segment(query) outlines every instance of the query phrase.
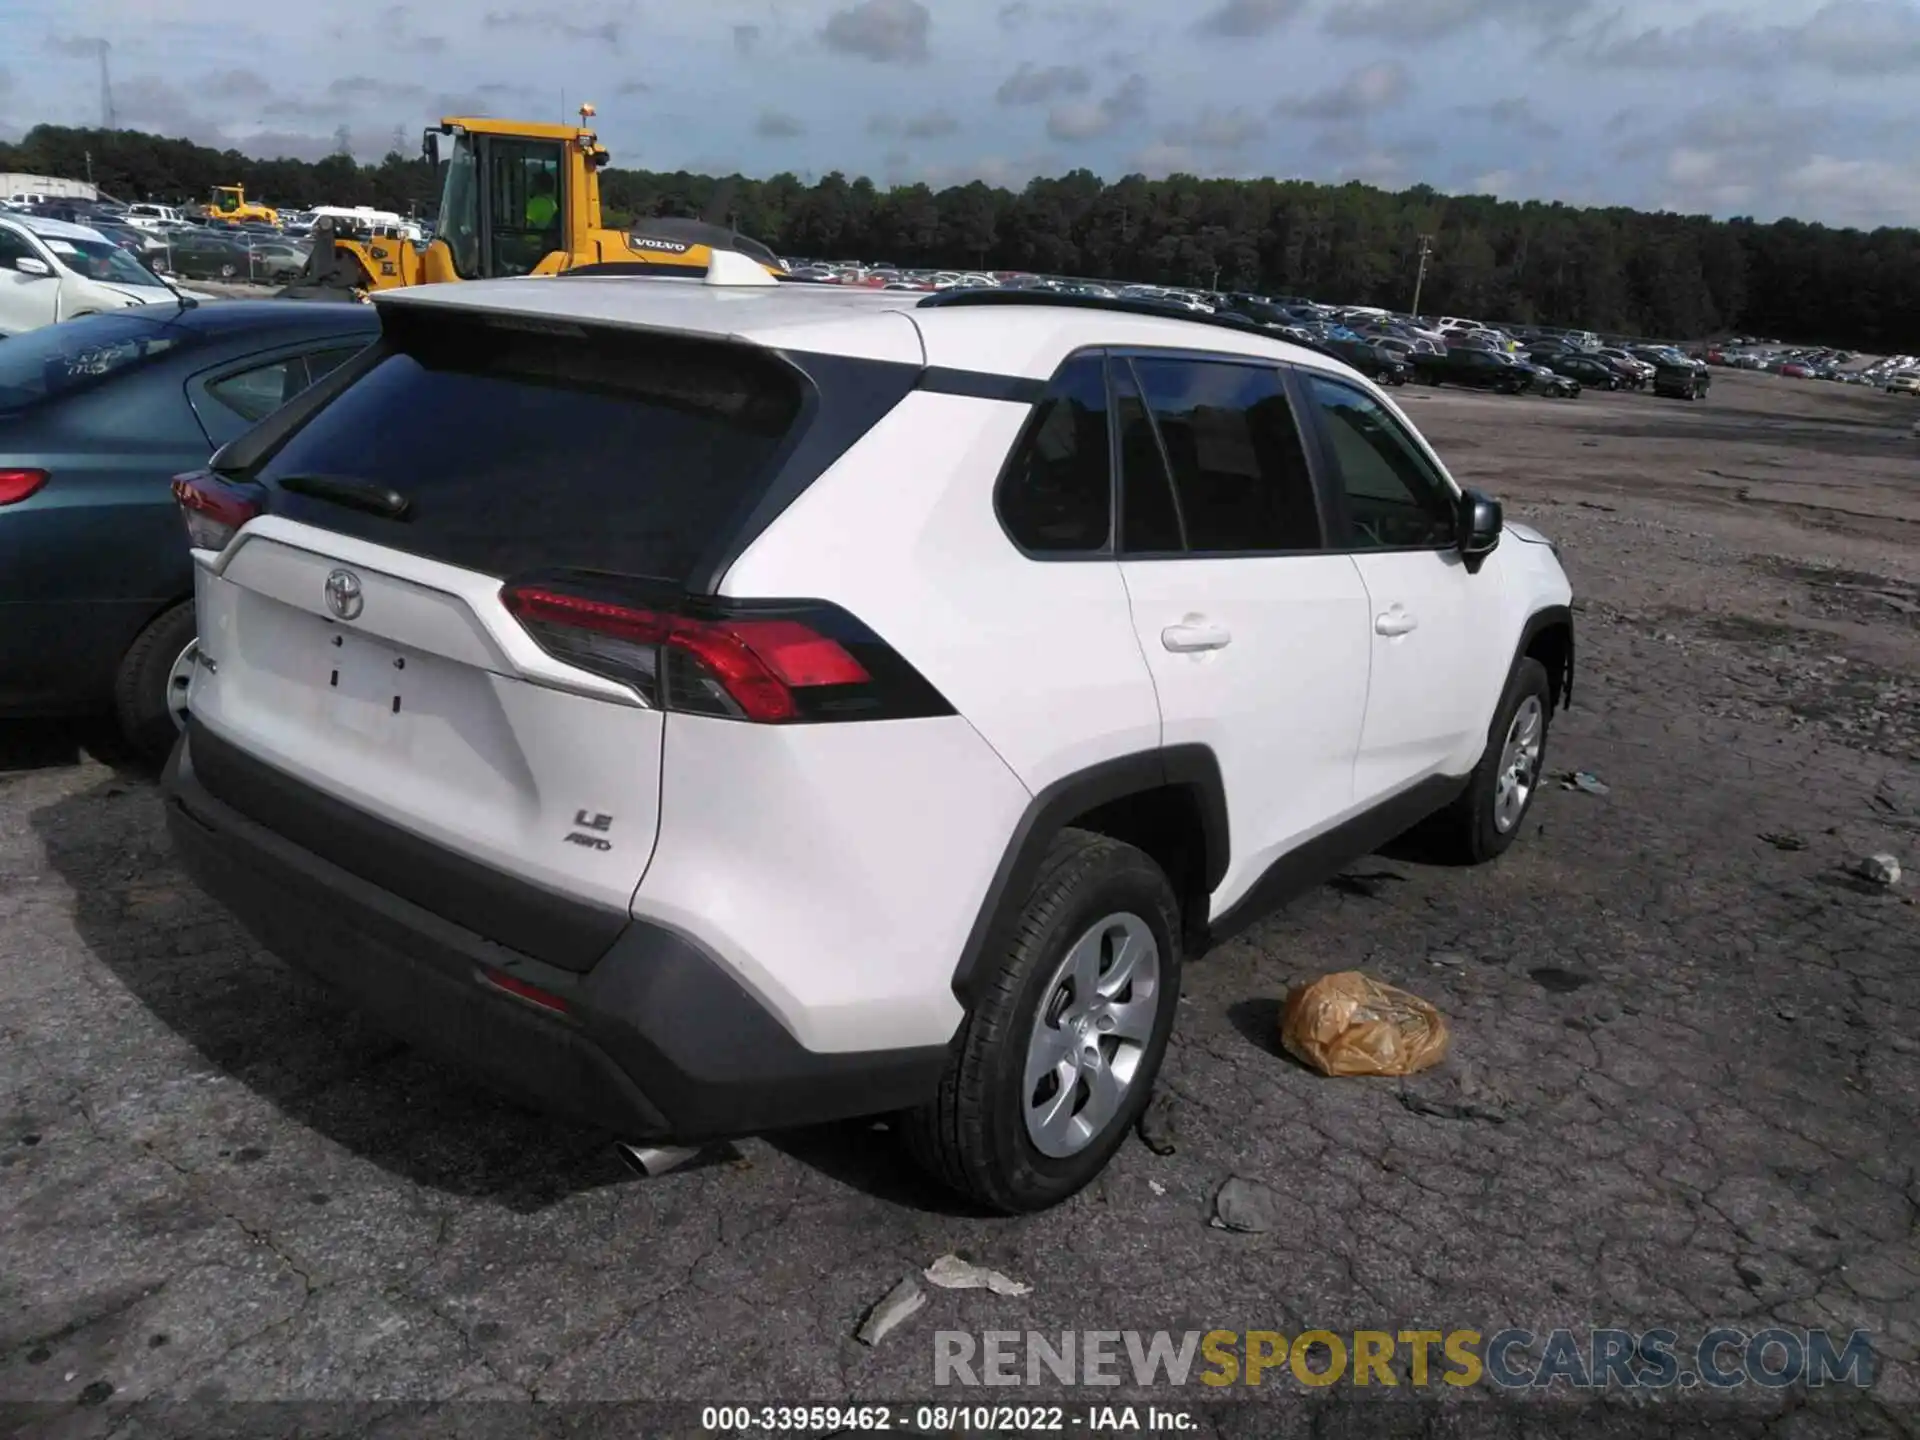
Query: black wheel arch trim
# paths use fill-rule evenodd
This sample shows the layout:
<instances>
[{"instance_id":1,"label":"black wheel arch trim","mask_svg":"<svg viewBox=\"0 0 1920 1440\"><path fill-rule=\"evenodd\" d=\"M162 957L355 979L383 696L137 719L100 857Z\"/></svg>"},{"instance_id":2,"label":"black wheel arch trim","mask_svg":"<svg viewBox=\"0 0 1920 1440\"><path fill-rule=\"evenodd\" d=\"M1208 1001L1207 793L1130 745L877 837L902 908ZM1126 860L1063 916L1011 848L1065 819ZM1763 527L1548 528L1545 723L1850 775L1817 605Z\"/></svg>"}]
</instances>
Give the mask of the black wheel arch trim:
<instances>
[{"instance_id":1,"label":"black wheel arch trim","mask_svg":"<svg viewBox=\"0 0 1920 1440\"><path fill-rule=\"evenodd\" d=\"M1219 763L1211 749L1202 745L1177 745L1112 758L1056 780L1035 795L1020 818L990 882L953 974L952 992L970 1010L974 1002L982 960L1012 914L1010 901L1029 892L1052 839L1074 818L1113 802L1167 788L1188 788L1194 792L1207 844L1201 904L1223 879L1230 859L1227 800ZM1204 912L1196 922L1204 927ZM1184 904L1196 897L1181 896Z\"/></svg>"},{"instance_id":2,"label":"black wheel arch trim","mask_svg":"<svg viewBox=\"0 0 1920 1440\"><path fill-rule=\"evenodd\" d=\"M1535 640L1545 631L1556 628L1565 628L1567 635L1566 652L1558 675L1550 675L1558 701L1557 709L1564 710L1571 707L1574 686L1576 637L1571 607L1564 605L1546 606L1533 613L1524 626L1516 646L1508 678L1510 684L1512 674L1527 656Z\"/></svg>"}]
</instances>

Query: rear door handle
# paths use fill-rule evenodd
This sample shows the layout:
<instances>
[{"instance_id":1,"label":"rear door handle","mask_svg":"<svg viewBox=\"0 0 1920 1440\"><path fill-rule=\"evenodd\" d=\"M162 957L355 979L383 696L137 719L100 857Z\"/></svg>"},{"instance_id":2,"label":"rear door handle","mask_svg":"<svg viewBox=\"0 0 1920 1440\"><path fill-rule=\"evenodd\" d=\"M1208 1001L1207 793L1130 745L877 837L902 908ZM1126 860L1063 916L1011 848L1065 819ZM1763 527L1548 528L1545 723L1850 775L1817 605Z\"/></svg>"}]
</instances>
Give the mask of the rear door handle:
<instances>
[{"instance_id":1,"label":"rear door handle","mask_svg":"<svg viewBox=\"0 0 1920 1440\"><path fill-rule=\"evenodd\" d=\"M1162 638L1163 648L1176 653L1191 653L1222 649L1231 643L1231 635L1225 628L1207 622L1190 621L1163 629Z\"/></svg>"},{"instance_id":2,"label":"rear door handle","mask_svg":"<svg viewBox=\"0 0 1920 1440\"><path fill-rule=\"evenodd\" d=\"M1377 615L1375 625L1376 633L1382 636L1393 637L1403 636L1418 628L1417 618L1396 604L1385 612Z\"/></svg>"}]
</instances>

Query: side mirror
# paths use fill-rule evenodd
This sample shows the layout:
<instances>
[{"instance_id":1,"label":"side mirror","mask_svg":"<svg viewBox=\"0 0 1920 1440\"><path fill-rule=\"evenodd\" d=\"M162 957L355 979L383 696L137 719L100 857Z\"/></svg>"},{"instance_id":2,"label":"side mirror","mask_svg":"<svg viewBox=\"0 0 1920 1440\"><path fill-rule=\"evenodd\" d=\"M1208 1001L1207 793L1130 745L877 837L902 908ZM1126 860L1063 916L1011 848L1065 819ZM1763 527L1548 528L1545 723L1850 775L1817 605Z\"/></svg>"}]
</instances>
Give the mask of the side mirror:
<instances>
[{"instance_id":1,"label":"side mirror","mask_svg":"<svg viewBox=\"0 0 1920 1440\"><path fill-rule=\"evenodd\" d=\"M23 256L16 259L13 267L17 273L35 277L50 278L54 272L47 262L32 256Z\"/></svg>"},{"instance_id":2,"label":"side mirror","mask_svg":"<svg viewBox=\"0 0 1920 1440\"><path fill-rule=\"evenodd\" d=\"M1503 513L1501 503L1479 491L1470 489L1463 492L1459 503L1456 532L1458 548L1470 571L1476 571L1488 556L1498 547L1503 527Z\"/></svg>"},{"instance_id":3,"label":"side mirror","mask_svg":"<svg viewBox=\"0 0 1920 1440\"><path fill-rule=\"evenodd\" d=\"M437 168L440 162L439 143L439 131L432 129L423 132L423 145L422 150L423 158L432 166Z\"/></svg>"}]
</instances>

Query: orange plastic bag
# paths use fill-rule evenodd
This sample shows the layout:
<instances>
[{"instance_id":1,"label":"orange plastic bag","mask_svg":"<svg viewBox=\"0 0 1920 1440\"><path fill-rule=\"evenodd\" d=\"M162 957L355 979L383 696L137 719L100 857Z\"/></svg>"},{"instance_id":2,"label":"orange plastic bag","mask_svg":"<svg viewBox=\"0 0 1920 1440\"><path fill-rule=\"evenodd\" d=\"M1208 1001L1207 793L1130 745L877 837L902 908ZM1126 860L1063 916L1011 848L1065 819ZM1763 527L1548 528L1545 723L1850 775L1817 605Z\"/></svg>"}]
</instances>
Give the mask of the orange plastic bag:
<instances>
[{"instance_id":1,"label":"orange plastic bag","mask_svg":"<svg viewBox=\"0 0 1920 1440\"><path fill-rule=\"evenodd\" d=\"M1281 1040L1288 1052L1327 1076L1400 1076L1422 1071L1440 1063L1448 1052L1449 1032L1445 1020L1430 1003L1354 970L1327 975L1293 988L1286 1000L1281 1020Z\"/></svg>"}]
</instances>

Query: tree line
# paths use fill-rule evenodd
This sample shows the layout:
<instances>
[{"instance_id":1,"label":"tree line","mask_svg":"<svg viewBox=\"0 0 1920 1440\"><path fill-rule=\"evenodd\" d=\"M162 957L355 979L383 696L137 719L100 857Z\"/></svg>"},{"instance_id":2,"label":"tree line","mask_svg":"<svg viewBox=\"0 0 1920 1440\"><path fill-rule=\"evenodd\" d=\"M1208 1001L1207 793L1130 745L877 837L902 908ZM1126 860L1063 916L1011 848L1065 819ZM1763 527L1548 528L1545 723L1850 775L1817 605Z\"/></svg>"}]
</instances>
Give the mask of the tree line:
<instances>
[{"instance_id":1,"label":"tree line","mask_svg":"<svg viewBox=\"0 0 1920 1440\"><path fill-rule=\"evenodd\" d=\"M900 266L1011 270L1231 290L1405 309L1412 301L1422 236L1433 250L1420 299L1422 312L1686 339L1741 333L1885 353L1920 353L1920 230L1885 228L1866 233L1786 219L1770 223L1443 194L1425 185L1392 193L1362 184L1127 177L1110 183L1085 170L1033 181L1017 192L976 182L936 190L922 183L885 188L835 172L809 183L790 173L757 179L609 168L602 172L603 205L613 226L656 214L695 215L730 223L788 256L892 262ZM205 200L214 184L244 184L250 196L285 205L364 204L431 215L439 185L427 162L396 147L378 163L359 163L344 152L316 162L259 159L145 133L39 126L14 145L0 144L0 169L92 179L118 199Z\"/></svg>"}]
</instances>

